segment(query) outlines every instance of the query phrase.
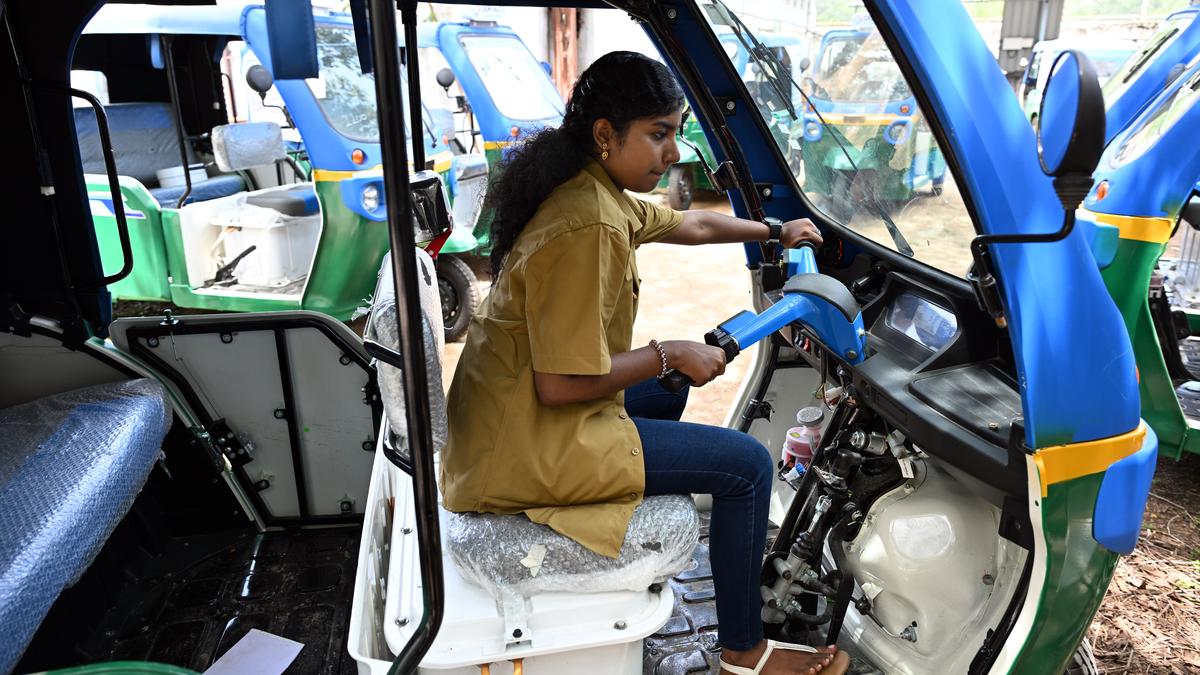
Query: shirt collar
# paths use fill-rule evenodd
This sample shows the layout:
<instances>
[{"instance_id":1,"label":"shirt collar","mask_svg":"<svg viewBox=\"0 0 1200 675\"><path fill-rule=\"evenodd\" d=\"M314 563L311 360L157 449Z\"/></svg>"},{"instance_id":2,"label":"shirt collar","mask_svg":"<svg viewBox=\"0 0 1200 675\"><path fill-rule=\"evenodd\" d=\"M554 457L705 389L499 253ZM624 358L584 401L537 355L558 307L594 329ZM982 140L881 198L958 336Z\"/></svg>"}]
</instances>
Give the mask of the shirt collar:
<instances>
[{"instance_id":1,"label":"shirt collar","mask_svg":"<svg viewBox=\"0 0 1200 675\"><path fill-rule=\"evenodd\" d=\"M640 221L629 202L630 197L615 185L605 169L593 158L589 158L584 170L591 175L597 182L605 188L614 199L623 213L632 220L635 229L640 225Z\"/></svg>"}]
</instances>

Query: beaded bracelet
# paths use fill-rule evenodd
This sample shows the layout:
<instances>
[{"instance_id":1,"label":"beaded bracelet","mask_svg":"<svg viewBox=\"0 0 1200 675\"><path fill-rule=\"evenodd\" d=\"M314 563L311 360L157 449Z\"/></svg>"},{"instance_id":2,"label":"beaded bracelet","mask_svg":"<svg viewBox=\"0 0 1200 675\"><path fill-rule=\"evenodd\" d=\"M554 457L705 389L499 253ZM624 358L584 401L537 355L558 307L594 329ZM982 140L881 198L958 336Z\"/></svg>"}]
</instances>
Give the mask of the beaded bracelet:
<instances>
[{"instance_id":1,"label":"beaded bracelet","mask_svg":"<svg viewBox=\"0 0 1200 675\"><path fill-rule=\"evenodd\" d=\"M669 370L667 363L667 357L663 348L657 340L651 339L648 344L657 351L660 357L662 365L662 369L657 378L661 380L668 374Z\"/></svg>"}]
</instances>

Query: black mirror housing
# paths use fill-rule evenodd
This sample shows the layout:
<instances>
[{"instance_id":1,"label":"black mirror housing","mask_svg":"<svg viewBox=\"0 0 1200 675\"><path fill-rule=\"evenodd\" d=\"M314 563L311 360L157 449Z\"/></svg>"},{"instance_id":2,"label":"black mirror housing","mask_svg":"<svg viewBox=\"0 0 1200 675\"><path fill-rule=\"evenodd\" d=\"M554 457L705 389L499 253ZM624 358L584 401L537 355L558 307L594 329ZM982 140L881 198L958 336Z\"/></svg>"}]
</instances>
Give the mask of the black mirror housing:
<instances>
[{"instance_id":1,"label":"black mirror housing","mask_svg":"<svg viewBox=\"0 0 1200 675\"><path fill-rule=\"evenodd\" d=\"M442 68L435 74L435 79L438 85L447 90L455 83L456 79L453 71L448 68Z\"/></svg>"},{"instance_id":2,"label":"black mirror housing","mask_svg":"<svg viewBox=\"0 0 1200 675\"><path fill-rule=\"evenodd\" d=\"M1102 93L1094 67L1085 55L1075 49L1060 53L1053 63L1038 114L1037 145L1040 166L1045 174L1054 178L1055 189L1065 208L1074 210L1092 187L1092 175L1104 150L1105 108Z\"/></svg>"},{"instance_id":3,"label":"black mirror housing","mask_svg":"<svg viewBox=\"0 0 1200 675\"><path fill-rule=\"evenodd\" d=\"M249 87L260 95L264 97L273 85L273 78L270 72L262 65L256 64L250 67L246 73L246 81Z\"/></svg>"}]
</instances>

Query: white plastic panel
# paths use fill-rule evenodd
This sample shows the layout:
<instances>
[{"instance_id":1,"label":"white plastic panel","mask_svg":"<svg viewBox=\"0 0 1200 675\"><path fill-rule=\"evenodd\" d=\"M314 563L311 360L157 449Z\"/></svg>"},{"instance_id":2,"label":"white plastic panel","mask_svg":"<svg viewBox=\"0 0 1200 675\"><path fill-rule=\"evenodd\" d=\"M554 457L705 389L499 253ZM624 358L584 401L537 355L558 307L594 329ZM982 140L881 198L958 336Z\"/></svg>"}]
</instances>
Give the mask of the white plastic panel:
<instances>
[{"instance_id":1,"label":"white plastic panel","mask_svg":"<svg viewBox=\"0 0 1200 675\"><path fill-rule=\"evenodd\" d=\"M0 332L0 405L0 409L27 402L46 396L87 386L130 379L126 375L84 351L71 351L56 339L36 334L26 337Z\"/></svg>"}]
</instances>

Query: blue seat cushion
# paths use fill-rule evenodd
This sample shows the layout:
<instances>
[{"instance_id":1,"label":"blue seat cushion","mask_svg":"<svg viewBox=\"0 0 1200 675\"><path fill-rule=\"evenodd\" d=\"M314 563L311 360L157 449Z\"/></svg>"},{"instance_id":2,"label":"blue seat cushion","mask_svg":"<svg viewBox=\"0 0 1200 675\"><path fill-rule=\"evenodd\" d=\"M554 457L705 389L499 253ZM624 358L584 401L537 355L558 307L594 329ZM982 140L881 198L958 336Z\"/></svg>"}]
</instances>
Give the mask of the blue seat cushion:
<instances>
[{"instance_id":1,"label":"blue seat cushion","mask_svg":"<svg viewBox=\"0 0 1200 675\"><path fill-rule=\"evenodd\" d=\"M11 672L61 591L76 582L131 506L155 463L172 418L166 389L154 380L141 379L88 387L0 410L0 529L0 673Z\"/></svg>"},{"instance_id":2,"label":"blue seat cushion","mask_svg":"<svg viewBox=\"0 0 1200 675\"><path fill-rule=\"evenodd\" d=\"M200 202L230 196L246 190L246 186L241 177L235 174L223 174L193 184L186 203ZM154 188L149 190L151 194L159 203L161 207L174 208L186 189L184 185L179 186Z\"/></svg>"},{"instance_id":3,"label":"blue seat cushion","mask_svg":"<svg viewBox=\"0 0 1200 675\"><path fill-rule=\"evenodd\" d=\"M289 216L297 217L310 216L319 212L319 202L315 192L315 186L311 183L303 183L284 190L272 190L267 192L253 193L247 197L247 203L256 206L272 209Z\"/></svg>"}]
</instances>

